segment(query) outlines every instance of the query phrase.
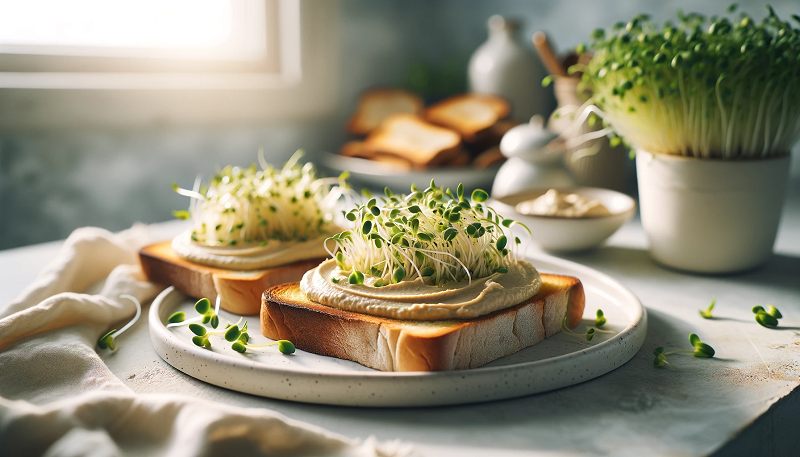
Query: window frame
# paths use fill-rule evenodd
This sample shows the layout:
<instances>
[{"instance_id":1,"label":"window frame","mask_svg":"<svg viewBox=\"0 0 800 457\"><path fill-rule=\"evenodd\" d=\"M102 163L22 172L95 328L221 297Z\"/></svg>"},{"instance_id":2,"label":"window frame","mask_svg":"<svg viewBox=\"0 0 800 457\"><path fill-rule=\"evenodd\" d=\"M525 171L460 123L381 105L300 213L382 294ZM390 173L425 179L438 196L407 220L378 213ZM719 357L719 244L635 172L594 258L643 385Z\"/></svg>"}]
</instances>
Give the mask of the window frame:
<instances>
[{"instance_id":1,"label":"window frame","mask_svg":"<svg viewBox=\"0 0 800 457\"><path fill-rule=\"evenodd\" d=\"M157 59L129 59L136 71L124 71L125 59L105 57L75 57L77 63L92 63L92 70L102 69L106 71L43 71L54 58L71 59L63 56L20 55L27 65L39 63L39 71L7 71L9 54L4 54L0 74L0 131L93 127L202 126L257 124L274 120L306 119L325 115L334 110L338 83L338 0L264 0L268 17L267 42L275 44L272 62L234 62L214 63L194 61L165 64ZM176 65L182 65L181 71L176 71Z\"/></svg>"}]
</instances>

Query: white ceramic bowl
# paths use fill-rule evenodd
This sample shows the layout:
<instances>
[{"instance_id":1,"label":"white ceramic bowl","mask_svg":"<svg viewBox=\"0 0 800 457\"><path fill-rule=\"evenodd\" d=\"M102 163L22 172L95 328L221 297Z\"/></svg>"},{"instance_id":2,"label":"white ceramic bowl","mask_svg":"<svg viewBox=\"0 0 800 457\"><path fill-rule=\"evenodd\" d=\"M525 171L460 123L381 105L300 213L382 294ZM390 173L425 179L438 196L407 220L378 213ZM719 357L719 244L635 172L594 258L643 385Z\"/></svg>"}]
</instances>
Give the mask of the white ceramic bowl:
<instances>
[{"instance_id":1,"label":"white ceramic bowl","mask_svg":"<svg viewBox=\"0 0 800 457\"><path fill-rule=\"evenodd\" d=\"M562 252L586 250L600 245L634 215L637 203L630 197L622 193L607 189L588 187L571 187L557 190L572 193L578 193L589 198L598 200L608 208L611 213L608 217L578 218L526 215L517 212L515 208L518 203L536 198L547 192L548 188L533 189L493 199L488 203L502 215L525 224L532 231L532 239L545 250Z\"/></svg>"}]
</instances>

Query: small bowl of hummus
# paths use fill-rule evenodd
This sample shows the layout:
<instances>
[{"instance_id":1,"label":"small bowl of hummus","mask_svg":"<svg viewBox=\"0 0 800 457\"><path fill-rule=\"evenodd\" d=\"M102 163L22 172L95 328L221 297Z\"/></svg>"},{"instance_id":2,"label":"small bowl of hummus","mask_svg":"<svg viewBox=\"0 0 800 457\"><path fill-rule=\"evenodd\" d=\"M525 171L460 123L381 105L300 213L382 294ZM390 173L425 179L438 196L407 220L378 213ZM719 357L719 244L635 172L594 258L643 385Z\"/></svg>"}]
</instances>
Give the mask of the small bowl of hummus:
<instances>
[{"instance_id":1,"label":"small bowl of hummus","mask_svg":"<svg viewBox=\"0 0 800 457\"><path fill-rule=\"evenodd\" d=\"M587 250L598 246L613 234L635 214L636 204L634 199L622 193L607 189L588 187L573 187L560 189L548 188L532 189L494 199L491 205L503 216L523 223L530 229L532 240L540 245L544 250L561 252Z\"/></svg>"}]
</instances>

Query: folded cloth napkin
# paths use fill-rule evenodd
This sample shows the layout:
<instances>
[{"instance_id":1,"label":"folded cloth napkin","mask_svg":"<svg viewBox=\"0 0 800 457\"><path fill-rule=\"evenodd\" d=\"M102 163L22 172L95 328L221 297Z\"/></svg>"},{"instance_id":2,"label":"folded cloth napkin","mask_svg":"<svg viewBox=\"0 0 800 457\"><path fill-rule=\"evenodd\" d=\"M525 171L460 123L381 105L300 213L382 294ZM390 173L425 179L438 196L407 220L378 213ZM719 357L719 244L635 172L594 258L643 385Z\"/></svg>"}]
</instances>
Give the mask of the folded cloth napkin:
<instances>
[{"instance_id":1,"label":"folded cloth napkin","mask_svg":"<svg viewBox=\"0 0 800 457\"><path fill-rule=\"evenodd\" d=\"M223 404L173 395L135 394L110 371L96 352L97 340L112 328L118 328L135 315L135 304L130 300L120 298L120 294L130 294L143 303L154 298L161 289L145 280L138 263L136 252L149 238L146 227L140 225L118 234L95 228L77 229L67 240L60 254L15 301L0 307L0 454L6 457L36 455L63 456L172 455L251 455L324 456L388 456L408 454L408 447L396 442L379 444L373 439L359 442L312 425L289 419L273 411L257 408L234 408Z\"/></svg>"}]
</instances>

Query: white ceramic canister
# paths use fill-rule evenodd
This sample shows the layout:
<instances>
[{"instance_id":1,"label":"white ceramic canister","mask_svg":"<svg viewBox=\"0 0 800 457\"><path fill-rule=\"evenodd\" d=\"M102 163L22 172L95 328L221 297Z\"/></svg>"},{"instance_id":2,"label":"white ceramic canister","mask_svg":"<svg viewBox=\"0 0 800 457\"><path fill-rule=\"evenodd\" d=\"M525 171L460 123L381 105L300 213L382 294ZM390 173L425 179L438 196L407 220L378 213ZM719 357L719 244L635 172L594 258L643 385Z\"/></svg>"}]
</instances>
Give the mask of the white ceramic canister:
<instances>
[{"instance_id":1,"label":"white ceramic canister","mask_svg":"<svg viewBox=\"0 0 800 457\"><path fill-rule=\"evenodd\" d=\"M666 266L692 272L717 274L746 271L761 265L770 257L776 236L783 203L789 169L790 156L756 160L728 160L698 159L637 151L636 160L642 225L648 237L650 252L654 260Z\"/></svg>"},{"instance_id":2,"label":"white ceramic canister","mask_svg":"<svg viewBox=\"0 0 800 457\"><path fill-rule=\"evenodd\" d=\"M515 35L517 25L496 14L488 20L489 38L473 54L470 60L468 70L470 89L475 92L499 95L509 101L512 108L511 117L518 120L526 121L536 114L547 117L555 107L555 99L550 89L543 88L541 82L547 73L539 59L519 41Z\"/></svg>"}]
</instances>

